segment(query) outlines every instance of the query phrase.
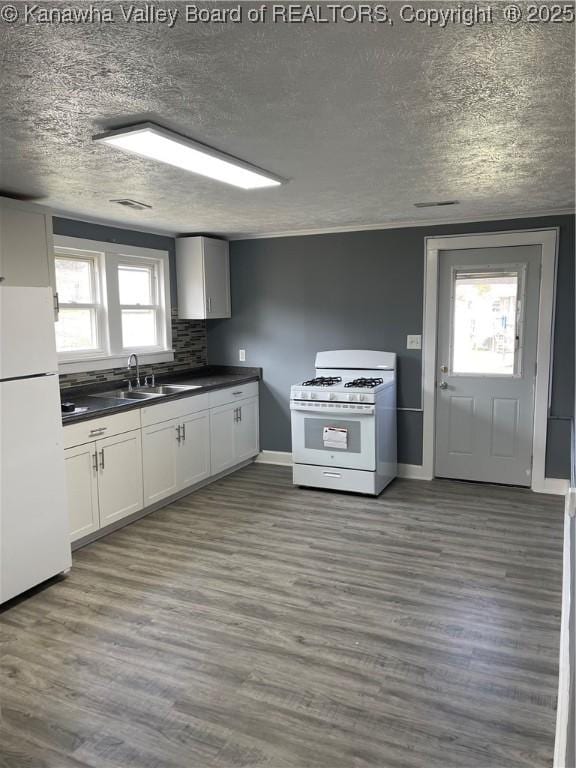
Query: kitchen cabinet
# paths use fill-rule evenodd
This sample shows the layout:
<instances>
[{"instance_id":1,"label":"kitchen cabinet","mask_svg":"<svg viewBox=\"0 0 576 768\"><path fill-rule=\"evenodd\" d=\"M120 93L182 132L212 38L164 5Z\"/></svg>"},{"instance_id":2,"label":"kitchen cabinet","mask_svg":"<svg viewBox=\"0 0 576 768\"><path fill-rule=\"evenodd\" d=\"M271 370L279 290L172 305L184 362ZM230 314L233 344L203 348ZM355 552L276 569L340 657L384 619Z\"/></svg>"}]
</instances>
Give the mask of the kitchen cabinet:
<instances>
[{"instance_id":1,"label":"kitchen cabinet","mask_svg":"<svg viewBox=\"0 0 576 768\"><path fill-rule=\"evenodd\" d=\"M256 455L259 449L258 431L258 397L234 402L214 408L210 412L211 434L211 460L212 474L216 474L229 468Z\"/></svg>"},{"instance_id":2,"label":"kitchen cabinet","mask_svg":"<svg viewBox=\"0 0 576 768\"><path fill-rule=\"evenodd\" d=\"M230 318L231 312L229 266L229 247L226 241L200 236L182 237L176 239L176 262L178 305L178 311L180 319Z\"/></svg>"},{"instance_id":3,"label":"kitchen cabinet","mask_svg":"<svg viewBox=\"0 0 576 768\"><path fill-rule=\"evenodd\" d=\"M96 467L97 456L94 442L89 444L70 448L64 451L71 541L74 541L98 530L100 526L98 504L98 471Z\"/></svg>"},{"instance_id":4,"label":"kitchen cabinet","mask_svg":"<svg viewBox=\"0 0 576 768\"><path fill-rule=\"evenodd\" d=\"M143 508L142 459L141 430L134 431L96 441L96 451L98 455L98 482L100 527L106 526L140 510Z\"/></svg>"},{"instance_id":5,"label":"kitchen cabinet","mask_svg":"<svg viewBox=\"0 0 576 768\"><path fill-rule=\"evenodd\" d=\"M76 541L134 513L152 506L254 457L259 452L258 429L258 382L249 382L244 384L162 402L149 402L140 408L71 424L64 429L65 460L68 495L71 540Z\"/></svg>"},{"instance_id":6,"label":"kitchen cabinet","mask_svg":"<svg viewBox=\"0 0 576 768\"><path fill-rule=\"evenodd\" d=\"M54 258L53 251L52 217L49 211L39 206L6 198L0 198L0 282L6 285L26 287L51 287L56 298Z\"/></svg>"},{"instance_id":7,"label":"kitchen cabinet","mask_svg":"<svg viewBox=\"0 0 576 768\"><path fill-rule=\"evenodd\" d=\"M143 504L142 449L141 429L124 430L128 427L133 427L140 422L138 411L72 425L64 429L64 442L68 446L64 452L66 473L71 540L75 541L142 509ZM92 439L79 445L71 444L87 438ZM106 432L113 433L104 437Z\"/></svg>"},{"instance_id":8,"label":"kitchen cabinet","mask_svg":"<svg viewBox=\"0 0 576 768\"><path fill-rule=\"evenodd\" d=\"M183 489L194 485L210 476L210 433L209 428L210 416L208 411L187 414L179 418L145 427L142 432L143 446L144 500L145 506L149 506Z\"/></svg>"}]
</instances>

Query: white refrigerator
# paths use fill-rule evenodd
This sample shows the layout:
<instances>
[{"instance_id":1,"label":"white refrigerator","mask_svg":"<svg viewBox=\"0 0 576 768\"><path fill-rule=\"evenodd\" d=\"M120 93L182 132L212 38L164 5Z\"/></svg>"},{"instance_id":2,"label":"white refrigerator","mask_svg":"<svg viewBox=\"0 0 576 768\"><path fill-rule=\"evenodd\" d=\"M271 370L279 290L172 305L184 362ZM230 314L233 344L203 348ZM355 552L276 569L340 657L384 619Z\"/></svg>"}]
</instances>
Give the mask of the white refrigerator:
<instances>
[{"instance_id":1,"label":"white refrigerator","mask_svg":"<svg viewBox=\"0 0 576 768\"><path fill-rule=\"evenodd\" d=\"M0 286L0 604L72 567L67 504L57 357L56 353L52 293L49 288L25 288Z\"/></svg>"}]
</instances>

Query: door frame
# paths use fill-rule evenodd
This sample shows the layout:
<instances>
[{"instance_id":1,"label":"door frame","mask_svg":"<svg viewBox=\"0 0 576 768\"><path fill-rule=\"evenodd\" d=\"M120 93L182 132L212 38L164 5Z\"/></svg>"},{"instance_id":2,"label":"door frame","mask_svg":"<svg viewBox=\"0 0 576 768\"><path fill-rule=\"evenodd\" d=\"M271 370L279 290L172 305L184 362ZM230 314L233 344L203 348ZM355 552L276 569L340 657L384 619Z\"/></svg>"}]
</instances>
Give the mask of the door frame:
<instances>
[{"instance_id":1,"label":"door frame","mask_svg":"<svg viewBox=\"0 0 576 768\"><path fill-rule=\"evenodd\" d=\"M431 237L425 239L424 315L422 356L423 428L423 444L422 473L426 479L433 479L435 472L436 383L438 307L439 251L529 245L540 245L542 250L537 342L537 360L532 447L532 466L531 489L536 492L551 492L545 477L545 464L547 425L550 401L556 278L559 231L557 227L553 228Z\"/></svg>"}]
</instances>

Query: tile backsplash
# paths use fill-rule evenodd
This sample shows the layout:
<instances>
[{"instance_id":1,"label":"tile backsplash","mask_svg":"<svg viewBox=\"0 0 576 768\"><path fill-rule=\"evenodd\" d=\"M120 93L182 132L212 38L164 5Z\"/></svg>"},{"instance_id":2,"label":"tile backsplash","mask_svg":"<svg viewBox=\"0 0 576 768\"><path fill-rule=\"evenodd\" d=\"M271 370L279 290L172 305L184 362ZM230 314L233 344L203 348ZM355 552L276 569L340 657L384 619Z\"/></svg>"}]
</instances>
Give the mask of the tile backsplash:
<instances>
[{"instance_id":1,"label":"tile backsplash","mask_svg":"<svg viewBox=\"0 0 576 768\"><path fill-rule=\"evenodd\" d=\"M171 362L140 366L141 378L153 371L157 375L176 372L207 365L206 321L202 320L183 320L178 318L177 308L172 307L172 341L175 359ZM129 378L126 366L119 368L60 375L60 389L65 389L82 385L109 381L114 382ZM130 377L134 376L133 372Z\"/></svg>"}]
</instances>

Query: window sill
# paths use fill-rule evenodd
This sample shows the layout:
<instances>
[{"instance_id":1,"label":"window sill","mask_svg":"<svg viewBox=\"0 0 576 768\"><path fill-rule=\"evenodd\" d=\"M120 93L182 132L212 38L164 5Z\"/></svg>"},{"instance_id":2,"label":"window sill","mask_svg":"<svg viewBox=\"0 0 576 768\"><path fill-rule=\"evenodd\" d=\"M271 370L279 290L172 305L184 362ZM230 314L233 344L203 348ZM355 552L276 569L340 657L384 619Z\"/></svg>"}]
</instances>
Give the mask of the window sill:
<instances>
[{"instance_id":1,"label":"window sill","mask_svg":"<svg viewBox=\"0 0 576 768\"><path fill-rule=\"evenodd\" d=\"M86 358L74 361L68 360L64 361L60 361L58 366L60 374L70 374L127 367L128 354L117 356ZM140 365L145 365L168 362L174 361L174 350L165 350L163 351L147 352L137 353Z\"/></svg>"}]
</instances>

